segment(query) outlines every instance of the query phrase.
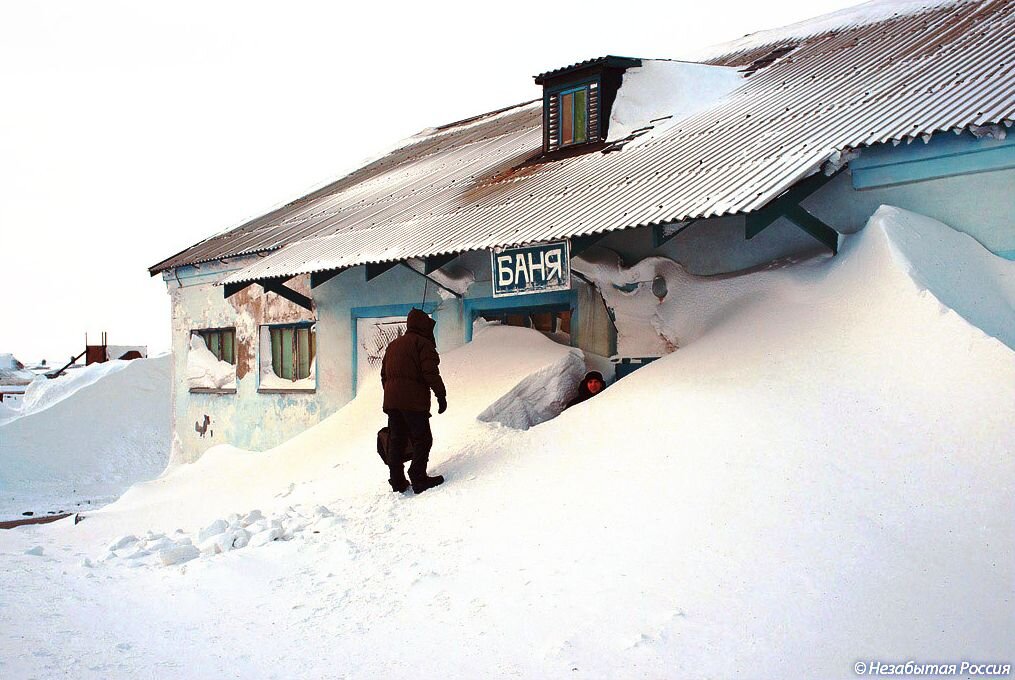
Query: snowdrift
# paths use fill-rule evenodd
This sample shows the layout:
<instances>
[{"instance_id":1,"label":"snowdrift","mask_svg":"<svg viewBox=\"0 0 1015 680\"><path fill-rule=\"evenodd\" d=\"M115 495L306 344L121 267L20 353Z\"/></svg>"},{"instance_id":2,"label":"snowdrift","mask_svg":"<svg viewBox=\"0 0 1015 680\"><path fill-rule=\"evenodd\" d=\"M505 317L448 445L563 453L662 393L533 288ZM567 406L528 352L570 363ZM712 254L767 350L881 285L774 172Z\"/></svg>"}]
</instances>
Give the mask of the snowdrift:
<instances>
[{"instance_id":1,"label":"snowdrift","mask_svg":"<svg viewBox=\"0 0 1015 680\"><path fill-rule=\"evenodd\" d=\"M56 379L51 380L42 375L30 374L32 381L26 388L24 397L15 408L10 409L7 416L0 415L0 426L17 418L40 412L73 395L80 390L111 374L126 368L131 362L116 360L73 369Z\"/></svg>"},{"instance_id":2,"label":"snowdrift","mask_svg":"<svg viewBox=\"0 0 1015 680\"><path fill-rule=\"evenodd\" d=\"M341 670L362 677L853 677L856 660L1007 660L1013 647L1012 575L1015 571L1015 351L999 340L1009 327L987 323L1010 305L1010 269L938 223L892 208L881 208L864 231L845 239L839 255L722 279L682 277L674 291L700 314L691 332L671 322L682 347L558 417L523 431L476 419L507 393L533 393L526 378L566 359L569 350L526 330L492 327L443 359L451 408L433 419L436 441L430 468L448 476L448 484L417 497L391 494L373 448L380 396L376 385L322 424L264 455L217 446L198 461L138 486L76 527L66 522L1 537L8 549L46 551L69 545L89 559L65 584L76 592L75 619L117 621L89 647L64 648L27 620L0 645L13 671L35 669L40 651L88 668L116 643L132 649L128 670L175 662L181 674L261 676L280 666L291 676L321 677ZM282 539L219 554L213 548L179 568L129 558L138 544L172 540L184 559L186 541L214 544L221 528L247 522ZM187 656L147 641L148 629L187 638ZM25 603L47 584L26 566ZM222 653L219 639L245 639L244 654ZM14 565L44 565L36 555L5 557ZM185 621L159 605L171 598ZM942 246L962 261L931 256Z\"/></svg>"},{"instance_id":3,"label":"snowdrift","mask_svg":"<svg viewBox=\"0 0 1015 680\"><path fill-rule=\"evenodd\" d=\"M79 369L55 380L40 379L29 385L21 408L0 426L0 519L20 517L22 512L77 511L111 501L133 483L156 476L167 466L169 447L171 357L167 356L131 361L112 361Z\"/></svg>"}]
</instances>

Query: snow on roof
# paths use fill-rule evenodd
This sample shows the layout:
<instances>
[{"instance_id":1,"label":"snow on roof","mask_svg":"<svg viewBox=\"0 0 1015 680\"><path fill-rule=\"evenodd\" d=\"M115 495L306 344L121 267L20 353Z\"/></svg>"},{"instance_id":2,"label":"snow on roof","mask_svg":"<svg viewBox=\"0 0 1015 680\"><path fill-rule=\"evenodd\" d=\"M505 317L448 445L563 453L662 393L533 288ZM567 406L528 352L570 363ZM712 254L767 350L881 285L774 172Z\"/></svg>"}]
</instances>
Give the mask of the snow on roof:
<instances>
[{"instance_id":1,"label":"snow on roof","mask_svg":"<svg viewBox=\"0 0 1015 680\"><path fill-rule=\"evenodd\" d=\"M665 121L672 124L715 105L744 83L744 75L740 68L679 61L646 59L638 66L625 71L622 84L612 108L609 129L608 141L616 141L626 137L639 128Z\"/></svg>"},{"instance_id":2,"label":"snow on roof","mask_svg":"<svg viewBox=\"0 0 1015 680\"><path fill-rule=\"evenodd\" d=\"M685 58L697 61L711 61L727 55L734 55L788 41L798 41L822 34L872 24L945 6L978 0L873 0L868 2L782 27L754 32L735 40L710 46L685 54Z\"/></svg>"},{"instance_id":3,"label":"snow on roof","mask_svg":"<svg viewBox=\"0 0 1015 680\"><path fill-rule=\"evenodd\" d=\"M909 14L878 4L833 20L867 22L795 40L790 50L773 59L764 58L790 38L834 24L828 18L752 39L756 48L709 61L709 66L743 69L743 85L730 91L722 87L707 109L682 111L679 96L655 107L643 102L633 108L647 116L667 108L687 116L616 152L586 154L539 163L543 135L541 105L537 101L422 134L387 156L314 193L229 232L207 240L151 268L152 274L182 265L283 248L228 279L238 282L388 261L558 239L647 225L755 211L847 149L991 123L1010 124L1015 115L1015 71L1010 62L1011 37L1015 28L1015 0L919 5ZM327 245L327 254L310 246Z\"/></svg>"}]
</instances>

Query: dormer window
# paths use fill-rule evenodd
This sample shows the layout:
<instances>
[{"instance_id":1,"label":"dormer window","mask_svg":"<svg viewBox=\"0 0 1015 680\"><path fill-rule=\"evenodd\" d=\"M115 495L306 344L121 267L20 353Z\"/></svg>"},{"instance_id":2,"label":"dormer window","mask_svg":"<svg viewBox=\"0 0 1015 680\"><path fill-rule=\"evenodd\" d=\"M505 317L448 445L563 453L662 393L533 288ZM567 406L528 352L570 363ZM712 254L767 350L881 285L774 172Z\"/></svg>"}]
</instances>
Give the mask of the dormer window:
<instances>
[{"instance_id":1,"label":"dormer window","mask_svg":"<svg viewBox=\"0 0 1015 680\"><path fill-rule=\"evenodd\" d=\"M535 82L543 87L544 97L543 154L572 155L603 148L601 142L607 138L607 128L611 110L625 69L641 65L641 60L622 57L608 56L583 62L535 76Z\"/></svg>"},{"instance_id":2,"label":"dormer window","mask_svg":"<svg viewBox=\"0 0 1015 680\"><path fill-rule=\"evenodd\" d=\"M555 92L547 93L545 107L547 138L547 150L551 150L600 140L599 121L599 80L572 85Z\"/></svg>"}]
</instances>

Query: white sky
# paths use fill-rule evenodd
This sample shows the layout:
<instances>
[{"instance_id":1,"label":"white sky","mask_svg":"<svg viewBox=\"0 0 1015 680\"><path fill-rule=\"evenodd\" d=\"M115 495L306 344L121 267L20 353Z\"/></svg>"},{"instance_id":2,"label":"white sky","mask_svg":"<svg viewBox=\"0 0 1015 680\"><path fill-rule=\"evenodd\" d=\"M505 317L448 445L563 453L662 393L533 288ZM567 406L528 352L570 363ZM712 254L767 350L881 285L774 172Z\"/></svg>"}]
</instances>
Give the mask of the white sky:
<instances>
[{"instance_id":1,"label":"white sky","mask_svg":"<svg viewBox=\"0 0 1015 680\"><path fill-rule=\"evenodd\" d=\"M169 301L161 277L149 278L147 267L218 231L236 225L349 170L362 159L419 130L540 96L531 75L603 54L663 58L856 4L848 0L683 3L667 1L582 2L582 18L601 17L595 26L564 28L555 34L546 1L411 3L404 6L377 2L194 2L152 3L61 0L35 3L6 0L0 3L0 348L26 361L61 361L83 349L84 335L107 330L112 344L147 344L152 353L169 349Z\"/></svg>"}]
</instances>

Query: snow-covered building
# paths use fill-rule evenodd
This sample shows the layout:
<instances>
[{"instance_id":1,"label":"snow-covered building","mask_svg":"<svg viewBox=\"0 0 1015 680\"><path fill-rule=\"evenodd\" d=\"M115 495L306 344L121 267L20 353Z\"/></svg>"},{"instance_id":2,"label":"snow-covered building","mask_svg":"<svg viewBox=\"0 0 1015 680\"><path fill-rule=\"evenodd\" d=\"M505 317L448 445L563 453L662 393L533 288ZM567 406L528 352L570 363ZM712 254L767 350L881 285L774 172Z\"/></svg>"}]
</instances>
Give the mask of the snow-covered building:
<instances>
[{"instance_id":1,"label":"snow-covered building","mask_svg":"<svg viewBox=\"0 0 1015 680\"><path fill-rule=\"evenodd\" d=\"M434 315L440 350L470 342L474 325L482 320L532 326L585 352L591 364L612 357L619 371L680 347L686 336L665 273L676 268L691 276L725 275L773 263L836 253L840 235L858 231L883 203L927 215L964 232L999 256L1015 259L1015 140L1006 135L1015 117L1015 0L876 2L779 29L760 32L679 60L603 56L537 75L542 96L532 101L423 131L383 157L302 198L227 232L211 237L151 267L151 274L162 274L171 294L174 361L174 457L191 461L216 442L250 448L271 447L346 405L363 380L374 380L378 359L414 305Z\"/></svg>"}]
</instances>

